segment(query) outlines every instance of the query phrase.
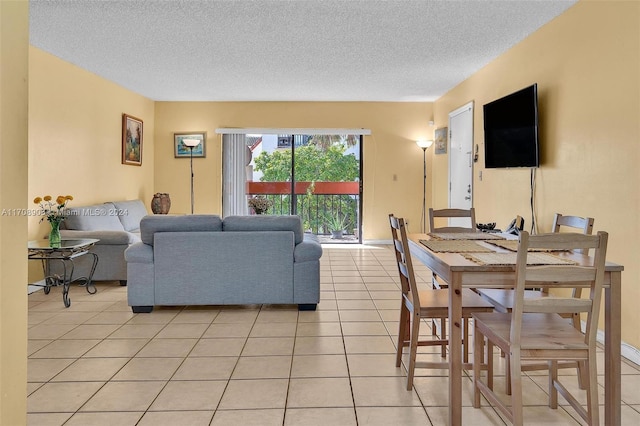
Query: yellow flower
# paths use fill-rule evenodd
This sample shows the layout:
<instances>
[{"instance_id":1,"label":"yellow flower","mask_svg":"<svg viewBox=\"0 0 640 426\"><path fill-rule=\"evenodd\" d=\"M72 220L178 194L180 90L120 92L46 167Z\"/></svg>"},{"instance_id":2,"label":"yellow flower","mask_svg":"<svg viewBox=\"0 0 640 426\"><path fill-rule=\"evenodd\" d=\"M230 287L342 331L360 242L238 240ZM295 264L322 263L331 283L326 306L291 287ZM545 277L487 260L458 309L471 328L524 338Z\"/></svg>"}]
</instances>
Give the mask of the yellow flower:
<instances>
[{"instance_id":1,"label":"yellow flower","mask_svg":"<svg viewBox=\"0 0 640 426\"><path fill-rule=\"evenodd\" d=\"M39 204L42 210L43 218L42 216L41 221L45 220L45 219L51 223L59 223L65 219L67 214L66 210L68 201L74 200L71 195L58 195L54 202L49 194L43 197L44 198L38 197L34 198L34 203Z\"/></svg>"}]
</instances>

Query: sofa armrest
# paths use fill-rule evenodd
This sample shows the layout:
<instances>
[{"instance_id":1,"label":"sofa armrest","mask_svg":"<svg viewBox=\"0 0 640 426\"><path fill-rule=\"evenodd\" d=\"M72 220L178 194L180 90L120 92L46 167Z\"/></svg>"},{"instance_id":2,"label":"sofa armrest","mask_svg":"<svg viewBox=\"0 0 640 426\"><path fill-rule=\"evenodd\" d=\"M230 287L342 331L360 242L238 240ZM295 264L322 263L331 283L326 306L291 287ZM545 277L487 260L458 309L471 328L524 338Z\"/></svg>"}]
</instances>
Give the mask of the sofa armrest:
<instances>
[{"instance_id":1,"label":"sofa armrest","mask_svg":"<svg viewBox=\"0 0 640 426\"><path fill-rule=\"evenodd\" d=\"M294 262L298 262L315 261L319 260L322 255L322 247L318 240L314 235L310 234L305 234L303 241L295 246L294 251Z\"/></svg>"},{"instance_id":2,"label":"sofa armrest","mask_svg":"<svg viewBox=\"0 0 640 426\"><path fill-rule=\"evenodd\" d=\"M71 230L61 230L61 238L68 238L78 239L83 238L92 238L100 240L96 245L128 245L139 241L139 237L134 234L124 231L93 231Z\"/></svg>"},{"instance_id":3,"label":"sofa armrest","mask_svg":"<svg viewBox=\"0 0 640 426\"><path fill-rule=\"evenodd\" d=\"M153 264L154 260L154 256L153 247L141 242L133 244L126 249L124 253L125 259L127 263L146 263Z\"/></svg>"}]
</instances>

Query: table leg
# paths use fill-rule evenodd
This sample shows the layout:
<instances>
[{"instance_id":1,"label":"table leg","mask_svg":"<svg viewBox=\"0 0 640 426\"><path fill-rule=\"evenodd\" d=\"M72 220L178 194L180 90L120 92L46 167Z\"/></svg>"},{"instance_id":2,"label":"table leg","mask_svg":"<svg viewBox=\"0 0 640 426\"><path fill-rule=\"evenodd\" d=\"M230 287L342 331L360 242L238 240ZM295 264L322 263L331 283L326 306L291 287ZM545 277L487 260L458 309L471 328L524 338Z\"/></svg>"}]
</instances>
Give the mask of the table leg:
<instances>
[{"instance_id":1,"label":"table leg","mask_svg":"<svg viewBox=\"0 0 640 426\"><path fill-rule=\"evenodd\" d=\"M68 295L73 273L73 263L71 260L63 258L52 258L50 259L43 259L43 269L45 276L44 294L49 294L51 287L62 285L62 295L64 306L68 308L72 304ZM59 261L62 265L63 273L61 277L58 274L52 275L50 265L52 261ZM67 266L70 266L70 272L68 273Z\"/></svg>"},{"instance_id":2,"label":"table leg","mask_svg":"<svg viewBox=\"0 0 640 426\"><path fill-rule=\"evenodd\" d=\"M92 252L86 253L93 256L93 260L91 269L88 276L81 278L85 280L84 285L89 294L94 294L98 291L92 281L93 276L98 263L98 255Z\"/></svg>"},{"instance_id":3,"label":"table leg","mask_svg":"<svg viewBox=\"0 0 640 426\"><path fill-rule=\"evenodd\" d=\"M63 278L62 276L63 284L63 302L65 307L70 307L71 301L68 294L73 275L74 267L73 261L66 259L62 259L63 267ZM67 261L70 268L70 272L67 271Z\"/></svg>"},{"instance_id":4,"label":"table leg","mask_svg":"<svg viewBox=\"0 0 640 426\"><path fill-rule=\"evenodd\" d=\"M621 423L621 272L610 272L611 282L610 287L605 289L605 402L605 425L619 426Z\"/></svg>"},{"instance_id":5,"label":"table leg","mask_svg":"<svg viewBox=\"0 0 640 426\"><path fill-rule=\"evenodd\" d=\"M462 324L462 288L461 275L453 272L449 289L449 424L458 426L462 424L462 332L461 328Z\"/></svg>"},{"instance_id":6,"label":"table leg","mask_svg":"<svg viewBox=\"0 0 640 426\"><path fill-rule=\"evenodd\" d=\"M44 291L44 294L49 294L51 289L51 287L55 285L54 279L50 274L49 261L43 259L42 261L41 259L45 283L43 291Z\"/></svg>"}]
</instances>

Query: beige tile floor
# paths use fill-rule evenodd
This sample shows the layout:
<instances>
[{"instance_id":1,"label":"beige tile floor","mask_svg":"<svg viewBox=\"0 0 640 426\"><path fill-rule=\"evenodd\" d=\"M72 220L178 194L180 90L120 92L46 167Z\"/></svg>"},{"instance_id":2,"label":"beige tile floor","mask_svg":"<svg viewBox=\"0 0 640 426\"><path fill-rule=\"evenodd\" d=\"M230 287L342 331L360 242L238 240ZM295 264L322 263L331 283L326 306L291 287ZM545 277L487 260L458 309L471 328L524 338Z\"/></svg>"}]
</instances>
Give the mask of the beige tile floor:
<instances>
[{"instance_id":1,"label":"beige tile floor","mask_svg":"<svg viewBox=\"0 0 640 426\"><path fill-rule=\"evenodd\" d=\"M126 302L126 288L113 283L98 283L98 293L90 296L82 287L71 288L72 306L64 309L59 288L46 295L41 291L29 295L28 425L388 425L443 425L447 423L447 370L417 370L414 390L406 391L405 369L395 367L394 357L399 301L397 270L389 246L326 246L321 262L321 302L316 312L298 312L295 306L191 307L158 307L150 314L132 314ZM583 424L564 400L556 411L547 407L545 372L531 372L524 380L525 419L527 424ZM635 365L622 360L622 424L640 425L640 372ZM504 425L504 421L485 400L481 409L471 407L472 383L467 373L463 383L463 420L468 425ZM416 261L416 272L423 286L430 278L430 272ZM577 387L574 370L561 370L572 388ZM421 349L423 358L439 358L434 349ZM503 374L504 362L496 353L498 375ZM496 377L496 388L503 389L503 377ZM603 355L599 354L599 373L603 372ZM424 323L422 334L430 334L429 324Z\"/></svg>"}]
</instances>

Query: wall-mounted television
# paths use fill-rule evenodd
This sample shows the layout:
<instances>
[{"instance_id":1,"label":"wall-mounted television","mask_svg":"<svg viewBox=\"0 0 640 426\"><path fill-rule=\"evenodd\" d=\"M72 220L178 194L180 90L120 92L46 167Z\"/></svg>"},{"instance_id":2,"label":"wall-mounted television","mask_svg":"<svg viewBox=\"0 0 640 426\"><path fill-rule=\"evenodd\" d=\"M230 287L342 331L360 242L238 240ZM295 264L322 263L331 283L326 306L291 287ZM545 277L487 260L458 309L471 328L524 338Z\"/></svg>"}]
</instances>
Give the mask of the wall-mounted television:
<instances>
[{"instance_id":1,"label":"wall-mounted television","mask_svg":"<svg viewBox=\"0 0 640 426\"><path fill-rule=\"evenodd\" d=\"M484 118L484 128L485 168L534 167L539 167L539 141L537 87L537 83L486 104L483 106Z\"/></svg>"}]
</instances>

